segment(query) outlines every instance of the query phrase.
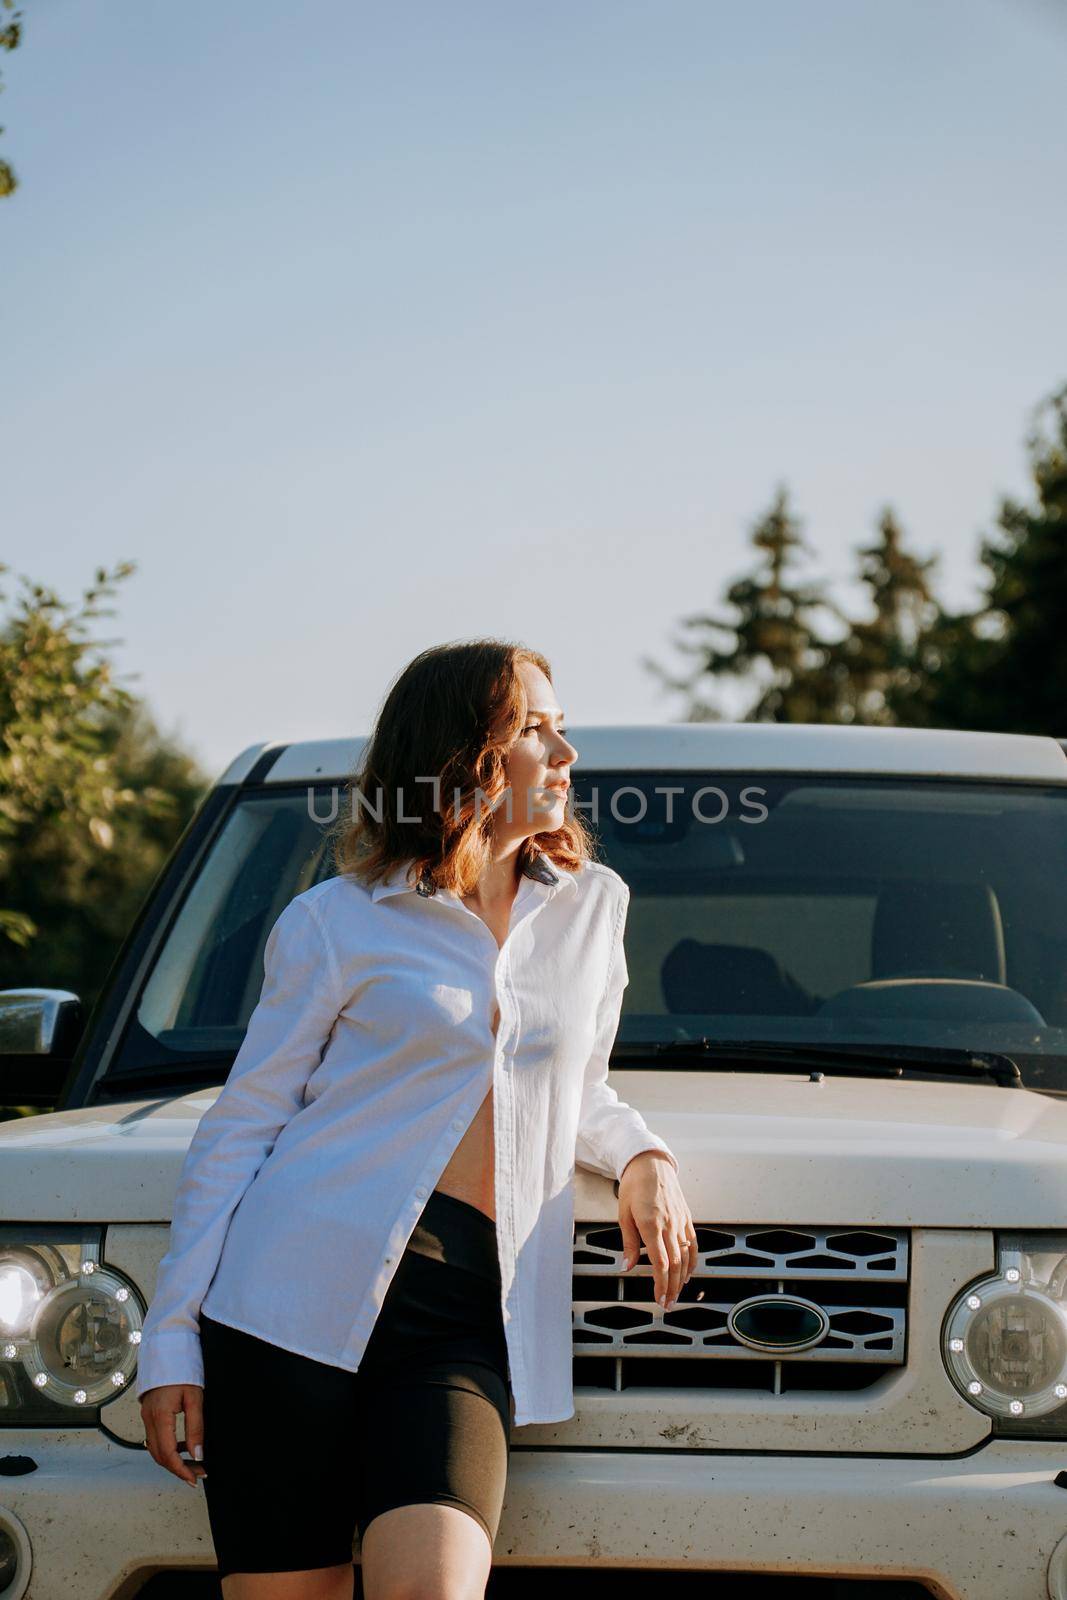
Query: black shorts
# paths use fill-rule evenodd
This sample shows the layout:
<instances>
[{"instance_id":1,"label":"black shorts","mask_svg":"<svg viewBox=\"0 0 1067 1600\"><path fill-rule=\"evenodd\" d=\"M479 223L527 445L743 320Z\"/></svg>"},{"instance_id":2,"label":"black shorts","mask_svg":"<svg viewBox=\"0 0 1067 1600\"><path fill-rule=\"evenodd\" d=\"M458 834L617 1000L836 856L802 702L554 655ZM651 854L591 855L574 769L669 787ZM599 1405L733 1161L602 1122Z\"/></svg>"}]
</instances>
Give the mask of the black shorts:
<instances>
[{"instance_id":1,"label":"black shorts","mask_svg":"<svg viewBox=\"0 0 1067 1600\"><path fill-rule=\"evenodd\" d=\"M427 1202L389 1286L357 1373L313 1360L200 1314L204 1375L204 1487L219 1573L293 1571L352 1562L355 1529L362 1537L373 1516L399 1505L432 1502L461 1506L483 1527L492 1545L496 1537L510 1457L511 1391L500 1300L501 1290L495 1222L478 1208L435 1189Z\"/></svg>"}]
</instances>

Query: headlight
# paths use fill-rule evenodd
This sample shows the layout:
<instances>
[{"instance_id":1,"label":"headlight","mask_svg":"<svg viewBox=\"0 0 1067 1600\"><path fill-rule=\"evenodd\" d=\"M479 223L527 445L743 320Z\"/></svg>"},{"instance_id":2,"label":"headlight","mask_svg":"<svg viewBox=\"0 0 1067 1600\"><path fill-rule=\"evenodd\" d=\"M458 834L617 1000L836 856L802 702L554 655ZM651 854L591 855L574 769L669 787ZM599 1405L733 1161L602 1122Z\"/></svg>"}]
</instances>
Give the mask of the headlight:
<instances>
[{"instance_id":1,"label":"headlight","mask_svg":"<svg viewBox=\"0 0 1067 1600\"><path fill-rule=\"evenodd\" d=\"M944 1361L954 1384L973 1406L998 1420L995 1432L1050 1436L1067 1432L1067 1232L999 1233L997 1273L972 1284L952 1302L944 1323L942 1338Z\"/></svg>"},{"instance_id":2,"label":"headlight","mask_svg":"<svg viewBox=\"0 0 1067 1600\"><path fill-rule=\"evenodd\" d=\"M65 1420L56 1409L92 1422L96 1409L123 1392L135 1370L143 1317L139 1296L129 1280L101 1262L101 1228L25 1225L0 1226L0 1422L8 1424Z\"/></svg>"}]
</instances>

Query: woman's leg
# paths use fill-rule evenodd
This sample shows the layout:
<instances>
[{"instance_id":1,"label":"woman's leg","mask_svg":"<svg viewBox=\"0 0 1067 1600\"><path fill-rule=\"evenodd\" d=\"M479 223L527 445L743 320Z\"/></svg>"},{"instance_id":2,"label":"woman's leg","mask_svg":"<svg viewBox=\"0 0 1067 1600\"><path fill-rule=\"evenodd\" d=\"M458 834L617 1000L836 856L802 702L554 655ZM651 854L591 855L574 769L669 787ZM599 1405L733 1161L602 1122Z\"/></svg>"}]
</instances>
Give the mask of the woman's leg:
<instances>
[{"instance_id":1,"label":"woman's leg","mask_svg":"<svg viewBox=\"0 0 1067 1600\"><path fill-rule=\"evenodd\" d=\"M361 1544L361 1564L364 1600L483 1600L492 1560L492 1546L483 1525L462 1508L448 1504L430 1503L398 1506L377 1514L366 1528Z\"/></svg>"},{"instance_id":2,"label":"woman's leg","mask_svg":"<svg viewBox=\"0 0 1067 1600\"><path fill-rule=\"evenodd\" d=\"M332 1567L280 1573L232 1573L222 1579L223 1600L351 1600L354 1592L354 1567L350 1562Z\"/></svg>"},{"instance_id":3,"label":"woman's leg","mask_svg":"<svg viewBox=\"0 0 1067 1600\"><path fill-rule=\"evenodd\" d=\"M204 1491L225 1600L352 1600L354 1581L352 1557L358 1475L352 1463L357 1375L281 1348L201 1314L201 1341L204 1358Z\"/></svg>"},{"instance_id":4,"label":"woman's leg","mask_svg":"<svg viewBox=\"0 0 1067 1600\"><path fill-rule=\"evenodd\" d=\"M511 1402L506 1343L502 1321L495 1227L485 1213L434 1190L413 1234L389 1290L357 1376L356 1427L360 1472L357 1520L365 1600L483 1600L503 1503L509 1462Z\"/></svg>"},{"instance_id":5,"label":"woman's leg","mask_svg":"<svg viewBox=\"0 0 1067 1600\"><path fill-rule=\"evenodd\" d=\"M485 1362L425 1362L401 1375L378 1371L374 1386L361 1398L356 1436L365 1441L365 1473L358 1496L361 1569L366 1600L480 1600L484 1594L505 1492L509 1453L508 1424L509 1395L500 1369Z\"/></svg>"}]
</instances>

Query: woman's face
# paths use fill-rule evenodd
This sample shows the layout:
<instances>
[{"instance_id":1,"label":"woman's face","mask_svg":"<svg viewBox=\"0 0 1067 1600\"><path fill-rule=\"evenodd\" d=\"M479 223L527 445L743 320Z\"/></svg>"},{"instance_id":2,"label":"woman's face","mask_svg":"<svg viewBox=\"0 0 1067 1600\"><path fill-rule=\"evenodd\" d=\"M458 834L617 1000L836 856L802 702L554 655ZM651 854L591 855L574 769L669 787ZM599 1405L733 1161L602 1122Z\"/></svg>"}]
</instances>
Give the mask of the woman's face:
<instances>
[{"instance_id":1,"label":"woman's face","mask_svg":"<svg viewBox=\"0 0 1067 1600\"><path fill-rule=\"evenodd\" d=\"M539 667L529 662L521 662L517 670L525 692L527 709L522 726L505 756L505 766L511 797L511 815L509 821L506 796L496 807L497 827L502 837L519 838L556 829L564 822L570 765L577 759L577 749L567 741L561 728L564 717L551 683Z\"/></svg>"}]
</instances>

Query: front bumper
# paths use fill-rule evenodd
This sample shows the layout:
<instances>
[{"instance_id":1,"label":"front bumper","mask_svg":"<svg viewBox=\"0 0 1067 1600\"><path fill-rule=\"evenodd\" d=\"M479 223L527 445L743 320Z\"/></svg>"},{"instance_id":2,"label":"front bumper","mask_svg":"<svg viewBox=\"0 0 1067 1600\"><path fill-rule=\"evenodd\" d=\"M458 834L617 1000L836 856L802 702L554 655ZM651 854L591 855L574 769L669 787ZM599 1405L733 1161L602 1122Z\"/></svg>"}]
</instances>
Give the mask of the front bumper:
<instances>
[{"instance_id":1,"label":"front bumper","mask_svg":"<svg viewBox=\"0 0 1067 1600\"><path fill-rule=\"evenodd\" d=\"M1067 1463L1067 1445L999 1441L956 1460L810 1456L512 1449L507 1496L494 1554L496 1566L641 1568L656 1573L691 1570L916 1579L945 1600L1067 1600L1067 1492L1053 1481ZM204 1496L160 1468L144 1450L116 1444L96 1432L5 1431L0 1456L30 1456L37 1468L0 1484L0 1523L26 1552L20 1572L0 1600L102 1600L137 1591L137 1575L169 1568L210 1574L215 1564ZM285 1462L279 1457L279 1498L285 1495Z\"/></svg>"}]
</instances>

